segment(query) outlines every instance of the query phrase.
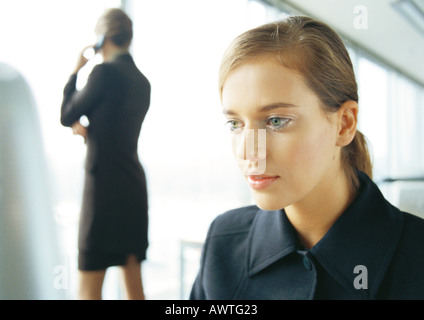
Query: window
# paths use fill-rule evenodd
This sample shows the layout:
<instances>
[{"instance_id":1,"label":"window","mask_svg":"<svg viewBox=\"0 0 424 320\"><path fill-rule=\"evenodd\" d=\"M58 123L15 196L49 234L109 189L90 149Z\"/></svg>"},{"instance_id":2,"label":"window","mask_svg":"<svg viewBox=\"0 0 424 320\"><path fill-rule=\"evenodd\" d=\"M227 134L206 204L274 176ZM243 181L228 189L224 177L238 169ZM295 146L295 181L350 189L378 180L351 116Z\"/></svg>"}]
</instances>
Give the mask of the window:
<instances>
[{"instance_id":1,"label":"window","mask_svg":"<svg viewBox=\"0 0 424 320\"><path fill-rule=\"evenodd\" d=\"M232 156L229 134L222 116L217 85L219 63L225 48L234 37L246 29L250 23L248 0L228 1L169 0L157 2L132 1L128 5L133 19L135 37L132 48L134 59L141 70L150 80L152 87L151 106L142 129L139 152L149 182L150 220L150 231L149 236L151 243L148 254L149 260L146 264L146 290L151 297L168 297L179 298L180 290L186 298L198 267L185 266L184 288L180 288L180 250L183 243L198 243L199 248L205 237L211 220L219 214L233 208L251 203L250 194Z\"/></svg>"},{"instance_id":2,"label":"window","mask_svg":"<svg viewBox=\"0 0 424 320\"><path fill-rule=\"evenodd\" d=\"M378 181L386 177L388 173L389 160L387 156L389 149L388 137L389 131L389 114L388 101L389 97L388 80L388 71L372 61L362 56L359 56L357 70L357 78L359 90L359 122L358 126L360 131L365 135L368 141L371 155L372 155L374 171L374 179Z\"/></svg>"},{"instance_id":3,"label":"window","mask_svg":"<svg viewBox=\"0 0 424 320\"><path fill-rule=\"evenodd\" d=\"M392 148L388 154L391 160L390 167L390 177L395 178L401 178L424 177L424 150L423 146L424 132L422 121L424 118L424 89L409 79L392 71L390 82L390 91L388 107L391 115L390 122L391 131L388 137L392 144Z\"/></svg>"}]
</instances>

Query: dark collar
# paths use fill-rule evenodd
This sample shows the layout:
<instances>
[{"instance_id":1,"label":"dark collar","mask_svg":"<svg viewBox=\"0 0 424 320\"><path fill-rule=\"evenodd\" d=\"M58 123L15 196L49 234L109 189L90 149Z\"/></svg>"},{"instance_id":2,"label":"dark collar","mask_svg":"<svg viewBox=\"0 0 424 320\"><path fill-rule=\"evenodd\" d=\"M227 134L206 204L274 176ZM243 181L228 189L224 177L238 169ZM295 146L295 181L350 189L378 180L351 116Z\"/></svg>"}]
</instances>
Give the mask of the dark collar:
<instances>
[{"instance_id":1,"label":"dark collar","mask_svg":"<svg viewBox=\"0 0 424 320\"><path fill-rule=\"evenodd\" d=\"M358 172L361 184L357 197L317 244L309 251L327 272L344 287L360 295L364 295L369 298L374 298L384 276L399 241L403 226L403 216L400 211L386 201L376 185L364 173ZM300 249L295 231L285 214L284 210L274 211L267 211L259 210L250 232L250 238L248 260L248 274L252 275L262 270L278 260ZM354 268L359 265L366 266L368 273L368 290L354 290L353 283L355 277Z\"/></svg>"},{"instance_id":2,"label":"dark collar","mask_svg":"<svg viewBox=\"0 0 424 320\"><path fill-rule=\"evenodd\" d=\"M133 59L130 53L128 52L124 52L122 53L117 55L112 61L116 62L125 61L133 61Z\"/></svg>"}]
</instances>

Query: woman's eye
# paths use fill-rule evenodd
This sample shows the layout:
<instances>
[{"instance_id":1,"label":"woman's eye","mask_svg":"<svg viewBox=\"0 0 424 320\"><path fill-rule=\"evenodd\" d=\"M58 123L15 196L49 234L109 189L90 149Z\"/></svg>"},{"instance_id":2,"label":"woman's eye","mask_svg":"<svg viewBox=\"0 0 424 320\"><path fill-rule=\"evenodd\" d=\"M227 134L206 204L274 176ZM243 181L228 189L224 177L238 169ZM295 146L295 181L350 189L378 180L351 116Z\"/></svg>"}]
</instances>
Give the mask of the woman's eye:
<instances>
[{"instance_id":1,"label":"woman's eye","mask_svg":"<svg viewBox=\"0 0 424 320\"><path fill-rule=\"evenodd\" d=\"M228 120L226 124L228 125L231 131L237 130L237 129L241 128L242 125L238 121L234 120Z\"/></svg>"},{"instance_id":2,"label":"woman's eye","mask_svg":"<svg viewBox=\"0 0 424 320\"><path fill-rule=\"evenodd\" d=\"M277 130L281 129L287 125L290 121L290 119L277 117L275 117L268 119L267 124L267 125L271 126L273 130Z\"/></svg>"}]
</instances>

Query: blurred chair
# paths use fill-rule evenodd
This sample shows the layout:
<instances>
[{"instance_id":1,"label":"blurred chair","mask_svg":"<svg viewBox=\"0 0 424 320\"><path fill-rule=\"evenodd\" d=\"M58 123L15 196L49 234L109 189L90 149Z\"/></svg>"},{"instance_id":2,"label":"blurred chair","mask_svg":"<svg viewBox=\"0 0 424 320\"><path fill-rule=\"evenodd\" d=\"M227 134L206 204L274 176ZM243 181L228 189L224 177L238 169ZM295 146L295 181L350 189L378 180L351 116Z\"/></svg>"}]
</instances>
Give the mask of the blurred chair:
<instances>
[{"instance_id":1,"label":"blurred chair","mask_svg":"<svg viewBox=\"0 0 424 320\"><path fill-rule=\"evenodd\" d=\"M419 216L424 218L424 176L415 176L417 177L397 178L387 178L382 181L381 187L388 199L396 206L403 211L405 211Z\"/></svg>"},{"instance_id":2,"label":"blurred chair","mask_svg":"<svg viewBox=\"0 0 424 320\"><path fill-rule=\"evenodd\" d=\"M57 276L54 272L59 256L57 247L56 230L50 197L49 182L43 148L40 126L35 104L30 88L24 78L13 68L0 62L0 299L61 299L65 296L63 290L58 290L54 281Z\"/></svg>"},{"instance_id":3,"label":"blurred chair","mask_svg":"<svg viewBox=\"0 0 424 320\"><path fill-rule=\"evenodd\" d=\"M399 208L404 211L412 213L424 218L424 182L418 183L412 183L408 186L404 188L400 191L399 200Z\"/></svg>"}]
</instances>

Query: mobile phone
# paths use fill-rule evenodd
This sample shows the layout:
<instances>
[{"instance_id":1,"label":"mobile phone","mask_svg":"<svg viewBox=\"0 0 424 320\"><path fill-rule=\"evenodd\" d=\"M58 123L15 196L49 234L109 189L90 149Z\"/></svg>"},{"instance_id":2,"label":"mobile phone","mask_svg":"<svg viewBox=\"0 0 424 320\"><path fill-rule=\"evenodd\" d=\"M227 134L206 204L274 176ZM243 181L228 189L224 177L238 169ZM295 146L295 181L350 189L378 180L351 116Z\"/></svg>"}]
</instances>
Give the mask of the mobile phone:
<instances>
[{"instance_id":1,"label":"mobile phone","mask_svg":"<svg viewBox=\"0 0 424 320\"><path fill-rule=\"evenodd\" d=\"M100 35L98 39L96 44L93 47L93 48L96 54L102 47L103 47L105 39L105 36L104 35Z\"/></svg>"}]
</instances>

